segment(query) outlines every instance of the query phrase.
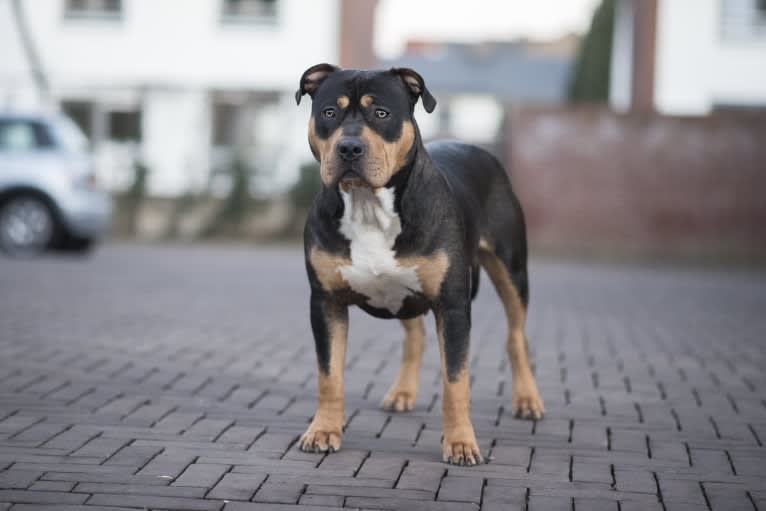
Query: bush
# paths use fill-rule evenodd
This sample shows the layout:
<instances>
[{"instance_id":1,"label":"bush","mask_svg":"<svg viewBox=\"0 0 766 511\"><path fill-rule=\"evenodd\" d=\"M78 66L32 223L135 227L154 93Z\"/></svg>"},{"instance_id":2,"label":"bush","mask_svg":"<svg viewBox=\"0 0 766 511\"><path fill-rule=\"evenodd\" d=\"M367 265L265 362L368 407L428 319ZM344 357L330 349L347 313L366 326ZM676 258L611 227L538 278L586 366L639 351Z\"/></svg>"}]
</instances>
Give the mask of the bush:
<instances>
[{"instance_id":1,"label":"bush","mask_svg":"<svg viewBox=\"0 0 766 511\"><path fill-rule=\"evenodd\" d=\"M230 176L231 184L229 191L218 212L207 227L202 230L202 237L229 236L241 236L241 228L243 221L247 215L255 206L255 202L250 193L250 185L252 174L252 170L242 158L237 157L232 162L226 173Z\"/></svg>"},{"instance_id":2,"label":"bush","mask_svg":"<svg viewBox=\"0 0 766 511\"><path fill-rule=\"evenodd\" d=\"M319 163L313 162L301 166L298 181L292 186L288 192L288 199L292 208L291 218L284 231L281 236L287 238L292 238L298 235L302 232L307 214L312 205L315 198L321 187Z\"/></svg>"},{"instance_id":3,"label":"bush","mask_svg":"<svg viewBox=\"0 0 766 511\"><path fill-rule=\"evenodd\" d=\"M140 211L141 204L146 195L147 183L149 169L141 160L136 159L133 164L133 181L130 186L118 200L118 206L124 215L125 221L125 233L131 236L135 235L137 231L138 216Z\"/></svg>"},{"instance_id":4,"label":"bush","mask_svg":"<svg viewBox=\"0 0 766 511\"><path fill-rule=\"evenodd\" d=\"M320 168L318 163L310 163L301 166L298 180L289 191L288 196L294 208L305 213L311 206L315 197L321 188Z\"/></svg>"}]
</instances>

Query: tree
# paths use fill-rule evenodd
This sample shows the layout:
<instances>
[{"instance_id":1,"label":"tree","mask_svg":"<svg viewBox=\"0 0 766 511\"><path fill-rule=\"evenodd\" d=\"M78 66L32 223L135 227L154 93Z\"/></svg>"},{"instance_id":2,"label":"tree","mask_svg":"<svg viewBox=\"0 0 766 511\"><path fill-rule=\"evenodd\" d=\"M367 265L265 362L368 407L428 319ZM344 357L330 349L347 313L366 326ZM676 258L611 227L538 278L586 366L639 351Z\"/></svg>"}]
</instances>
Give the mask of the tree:
<instances>
[{"instance_id":1,"label":"tree","mask_svg":"<svg viewBox=\"0 0 766 511\"><path fill-rule=\"evenodd\" d=\"M610 78L610 70L615 9L615 0L603 0L594 13L589 30L580 46L572 78L569 85L569 100L576 102L606 102L609 96Z\"/></svg>"}]
</instances>

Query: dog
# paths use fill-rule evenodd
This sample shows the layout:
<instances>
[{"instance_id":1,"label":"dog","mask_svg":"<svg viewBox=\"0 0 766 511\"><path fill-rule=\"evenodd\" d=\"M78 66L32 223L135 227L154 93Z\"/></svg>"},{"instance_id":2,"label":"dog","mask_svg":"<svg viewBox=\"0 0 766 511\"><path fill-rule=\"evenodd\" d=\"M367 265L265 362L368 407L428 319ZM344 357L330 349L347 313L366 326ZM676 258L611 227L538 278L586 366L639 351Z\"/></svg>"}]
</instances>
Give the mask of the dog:
<instances>
[{"instance_id":1,"label":"dog","mask_svg":"<svg viewBox=\"0 0 766 511\"><path fill-rule=\"evenodd\" d=\"M471 466L483 461L470 416L468 359L472 300L477 294L480 265L488 273L503 304L508 322L507 350L512 368L512 411L516 417L539 419L543 414L543 404L529 362L525 325L529 291L527 272L527 245L523 211L502 165L491 154L475 146L456 142L422 143L413 110L418 99L429 114L437 104L418 72L404 67L377 71L345 70L323 62L304 71L295 97L298 104L306 93L313 99L308 138L311 151L320 165L321 188L308 215L304 231L305 262L311 290L310 317L318 364L318 407L311 423L299 440L300 450L327 453L340 449L344 419L344 368L348 326L348 307L354 305L379 318L401 320L405 333L400 372L382 402L383 409L399 412L412 410L416 399L425 336L423 314L434 312L440 348L443 428L442 457L446 463Z\"/></svg>"}]
</instances>

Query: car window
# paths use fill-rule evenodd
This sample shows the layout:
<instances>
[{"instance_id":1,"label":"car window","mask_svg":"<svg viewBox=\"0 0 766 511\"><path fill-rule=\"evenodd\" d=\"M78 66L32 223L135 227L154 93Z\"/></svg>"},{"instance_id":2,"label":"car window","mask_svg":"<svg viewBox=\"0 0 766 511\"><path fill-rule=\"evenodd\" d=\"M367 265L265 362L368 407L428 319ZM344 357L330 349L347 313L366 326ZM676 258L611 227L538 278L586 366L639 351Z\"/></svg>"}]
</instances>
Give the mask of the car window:
<instances>
[{"instance_id":1,"label":"car window","mask_svg":"<svg viewBox=\"0 0 766 511\"><path fill-rule=\"evenodd\" d=\"M49 148L54 145L49 132L43 124L38 122L19 120L0 120L0 151L31 151Z\"/></svg>"}]
</instances>

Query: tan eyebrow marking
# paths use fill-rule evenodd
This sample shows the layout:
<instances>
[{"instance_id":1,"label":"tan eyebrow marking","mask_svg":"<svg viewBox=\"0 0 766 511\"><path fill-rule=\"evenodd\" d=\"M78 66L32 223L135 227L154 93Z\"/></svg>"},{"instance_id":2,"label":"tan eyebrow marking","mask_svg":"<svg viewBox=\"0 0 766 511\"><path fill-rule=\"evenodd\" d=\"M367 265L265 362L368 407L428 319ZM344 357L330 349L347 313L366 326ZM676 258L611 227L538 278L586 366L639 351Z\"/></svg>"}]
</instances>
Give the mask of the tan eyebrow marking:
<instances>
[{"instance_id":1,"label":"tan eyebrow marking","mask_svg":"<svg viewBox=\"0 0 766 511\"><path fill-rule=\"evenodd\" d=\"M363 95L360 100L360 104L365 108L369 106L373 103L373 99L371 95Z\"/></svg>"},{"instance_id":2,"label":"tan eyebrow marking","mask_svg":"<svg viewBox=\"0 0 766 511\"><path fill-rule=\"evenodd\" d=\"M342 95L338 97L336 101L338 106L342 109L343 109L347 108L350 102L348 96Z\"/></svg>"}]
</instances>

